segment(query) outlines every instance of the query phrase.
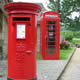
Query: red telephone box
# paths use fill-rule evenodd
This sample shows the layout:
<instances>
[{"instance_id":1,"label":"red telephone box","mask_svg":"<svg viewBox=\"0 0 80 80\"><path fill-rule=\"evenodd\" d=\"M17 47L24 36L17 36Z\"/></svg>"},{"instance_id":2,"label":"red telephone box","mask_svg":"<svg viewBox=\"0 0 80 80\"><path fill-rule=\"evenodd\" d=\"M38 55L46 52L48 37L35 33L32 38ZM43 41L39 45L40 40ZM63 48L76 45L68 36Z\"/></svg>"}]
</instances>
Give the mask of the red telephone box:
<instances>
[{"instance_id":1,"label":"red telephone box","mask_svg":"<svg viewBox=\"0 0 80 80\"><path fill-rule=\"evenodd\" d=\"M36 43L37 35L36 37L37 33L37 27L36 16L41 10L40 6L36 4L30 3L25 3L19 2L17 3L11 3L5 4L4 8L8 11L8 80L37 80L36 77Z\"/></svg>"},{"instance_id":2,"label":"red telephone box","mask_svg":"<svg viewBox=\"0 0 80 80\"><path fill-rule=\"evenodd\" d=\"M40 50L41 52L40 51L42 59L59 59L59 43L60 29L60 17L59 13L51 11L48 11L41 14L40 26L41 24L40 29Z\"/></svg>"}]
</instances>

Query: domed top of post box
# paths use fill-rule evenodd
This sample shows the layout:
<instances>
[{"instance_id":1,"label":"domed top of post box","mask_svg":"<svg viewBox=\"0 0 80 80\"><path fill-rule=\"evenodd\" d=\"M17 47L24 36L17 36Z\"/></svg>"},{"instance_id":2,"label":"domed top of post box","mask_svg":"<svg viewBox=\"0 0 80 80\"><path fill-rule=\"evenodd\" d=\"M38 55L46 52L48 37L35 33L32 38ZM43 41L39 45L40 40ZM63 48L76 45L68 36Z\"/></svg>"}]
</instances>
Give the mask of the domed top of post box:
<instances>
[{"instance_id":1,"label":"domed top of post box","mask_svg":"<svg viewBox=\"0 0 80 80\"><path fill-rule=\"evenodd\" d=\"M32 3L18 2L14 2L6 4L5 3L4 7L6 11L7 9L8 13L27 13L36 14L40 12L41 10L41 8L38 4Z\"/></svg>"}]
</instances>

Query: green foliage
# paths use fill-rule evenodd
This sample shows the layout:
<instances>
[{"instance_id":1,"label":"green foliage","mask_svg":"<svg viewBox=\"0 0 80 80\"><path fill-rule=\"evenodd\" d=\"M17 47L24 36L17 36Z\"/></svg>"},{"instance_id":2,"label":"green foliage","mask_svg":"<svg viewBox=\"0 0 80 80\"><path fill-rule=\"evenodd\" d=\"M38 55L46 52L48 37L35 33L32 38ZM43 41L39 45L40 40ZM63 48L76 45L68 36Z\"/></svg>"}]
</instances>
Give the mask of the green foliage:
<instances>
[{"instance_id":1,"label":"green foliage","mask_svg":"<svg viewBox=\"0 0 80 80\"><path fill-rule=\"evenodd\" d=\"M80 38L80 31L76 32L74 32L74 38Z\"/></svg>"},{"instance_id":2,"label":"green foliage","mask_svg":"<svg viewBox=\"0 0 80 80\"><path fill-rule=\"evenodd\" d=\"M40 60L40 53L37 53L37 60Z\"/></svg>"},{"instance_id":3,"label":"green foliage","mask_svg":"<svg viewBox=\"0 0 80 80\"><path fill-rule=\"evenodd\" d=\"M80 23L80 16L76 17L74 18L76 19L72 19L72 17L70 17L73 12L80 12L80 0L49 0L48 8L49 8L53 11L59 12L60 14L60 18L61 22L65 24L65 25L69 25L69 27L76 27L74 26L79 27ZM77 25L79 26L76 26Z\"/></svg>"},{"instance_id":4,"label":"green foliage","mask_svg":"<svg viewBox=\"0 0 80 80\"><path fill-rule=\"evenodd\" d=\"M73 50L73 48L69 48L67 49L60 49L60 60L64 60L68 59ZM37 53L37 60L41 60L40 55L40 53Z\"/></svg>"},{"instance_id":5,"label":"green foliage","mask_svg":"<svg viewBox=\"0 0 80 80\"><path fill-rule=\"evenodd\" d=\"M62 42L60 45L60 49L63 49L64 48L64 44Z\"/></svg>"},{"instance_id":6,"label":"green foliage","mask_svg":"<svg viewBox=\"0 0 80 80\"><path fill-rule=\"evenodd\" d=\"M80 45L80 41L76 40L72 40L71 42L75 44Z\"/></svg>"},{"instance_id":7,"label":"green foliage","mask_svg":"<svg viewBox=\"0 0 80 80\"><path fill-rule=\"evenodd\" d=\"M70 43L64 43L64 49L68 49L70 45Z\"/></svg>"},{"instance_id":8,"label":"green foliage","mask_svg":"<svg viewBox=\"0 0 80 80\"><path fill-rule=\"evenodd\" d=\"M60 60L65 60L69 58L70 54L72 54L73 48L68 48L67 50L65 49L61 49L60 52Z\"/></svg>"},{"instance_id":9,"label":"green foliage","mask_svg":"<svg viewBox=\"0 0 80 80\"><path fill-rule=\"evenodd\" d=\"M60 49L68 49L70 45L69 41L68 43L61 43L60 45Z\"/></svg>"},{"instance_id":10,"label":"green foliage","mask_svg":"<svg viewBox=\"0 0 80 80\"><path fill-rule=\"evenodd\" d=\"M67 18L67 22L69 23L70 28L80 28L80 15L79 17L75 17L75 19L73 19Z\"/></svg>"},{"instance_id":11,"label":"green foliage","mask_svg":"<svg viewBox=\"0 0 80 80\"><path fill-rule=\"evenodd\" d=\"M60 34L64 35L66 40L71 41L74 36L74 35L73 31L67 30L65 30L60 32L62 33Z\"/></svg>"}]
</instances>

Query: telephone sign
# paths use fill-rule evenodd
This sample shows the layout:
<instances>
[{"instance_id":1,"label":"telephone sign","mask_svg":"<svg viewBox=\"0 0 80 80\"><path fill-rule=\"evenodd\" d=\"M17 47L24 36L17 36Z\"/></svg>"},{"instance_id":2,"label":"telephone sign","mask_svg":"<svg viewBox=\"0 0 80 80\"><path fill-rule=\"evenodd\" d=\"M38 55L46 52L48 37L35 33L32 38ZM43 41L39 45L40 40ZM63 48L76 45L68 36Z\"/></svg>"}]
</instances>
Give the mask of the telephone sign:
<instances>
[{"instance_id":1,"label":"telephone sign","mask_svg":"<svg viewBox=\"0 0 80 80\"><path fill-rule=\"evenodd\" d=\"M58 17L58 15L44 15L47 17Z\"/></svg>"}]
</instances>

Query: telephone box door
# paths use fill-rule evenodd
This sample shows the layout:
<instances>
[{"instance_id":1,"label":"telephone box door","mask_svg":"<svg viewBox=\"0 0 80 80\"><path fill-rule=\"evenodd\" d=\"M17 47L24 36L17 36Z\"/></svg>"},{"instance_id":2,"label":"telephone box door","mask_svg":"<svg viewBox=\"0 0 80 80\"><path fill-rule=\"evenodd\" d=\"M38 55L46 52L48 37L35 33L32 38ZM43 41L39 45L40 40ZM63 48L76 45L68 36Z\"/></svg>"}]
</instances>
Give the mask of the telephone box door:
<instances>
[{"instance_id":1,"label":"telephone box door","mask_svg":"<svg viewBox=\"0 0 80 80\"><path fill-rule=\"evenodd\" d=\"M48 11L41 14L41 20L40 24L41 22L40 33L40 39L41 37L40 42L40 51L42 59L59 59L59 40L60 36L59 38L60 34L60 22L59 13L52 11Z\"/></svg>"},{"instance_id":2,"label":"telephone box door","mask_svg":"<svg viewBox=\"0 0 80 80\"><path fill-rule=\"evenodd\" d=\"M57 20L49 19L51 20L46 20L46 41L45 39L46 43L45 46L46 44L46 50L45 54L46 52L46 57L52 59L56 58L57 60L58 53L57 55L58 51L58 48L57 47L59 46L58 41L58 35L59 37L58 32L58 26L57 28L58 23L57 25L58 21Z\"/></svg>"}]
</instances>

